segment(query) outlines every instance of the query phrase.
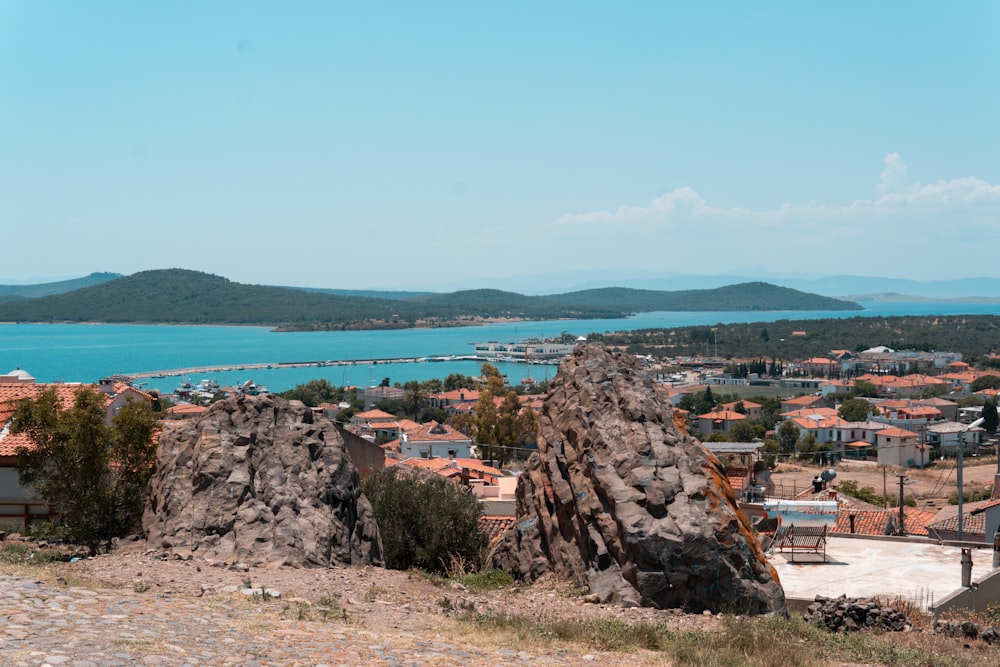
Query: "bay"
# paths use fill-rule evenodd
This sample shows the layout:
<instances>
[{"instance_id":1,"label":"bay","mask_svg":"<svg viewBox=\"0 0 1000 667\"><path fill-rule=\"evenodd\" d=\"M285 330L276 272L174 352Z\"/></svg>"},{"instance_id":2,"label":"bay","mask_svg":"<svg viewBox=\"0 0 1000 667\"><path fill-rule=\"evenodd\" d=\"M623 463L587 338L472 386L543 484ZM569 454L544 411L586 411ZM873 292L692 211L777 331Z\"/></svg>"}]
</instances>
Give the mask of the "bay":
<instances>
[{"instance_id":1,"label":"bay","mask_svg":"<svg viewBox=\"0 0 1000 667\"><path fill-rule=\"evenodd\" d=\"M268 386L271 391L283 391L311 379L324 378L336 385L370 386L387 377L393 382L442 378L451 373L478 375L481 362L458 360L440 362L371 364L368 360L473 355L473 343L487 341L517 342L526 338L547 338L567 332L580 336L601 332L742 322L769 322L781 319L802 320L837 317L911 315L1000 315L999 303L935 303L863 302L864 311L700 312L647 312L623 319L517 322L468 327L382 331L304 332L278 333L262 327L78 324L0 324L0 373L21 367L42 382L93 382L107 375L163 371L163 377L145 379L146 387L169 393L183 380L195 382L210 376L224 386L251 380ZM366 363L315 367L237 369L191 376L168 371L209 366L231 366L343 360L358 360ZM514 383L529 375L538 381L555 374L555 367L502 363L496 364Z\"/></svg>"}]
</instances>

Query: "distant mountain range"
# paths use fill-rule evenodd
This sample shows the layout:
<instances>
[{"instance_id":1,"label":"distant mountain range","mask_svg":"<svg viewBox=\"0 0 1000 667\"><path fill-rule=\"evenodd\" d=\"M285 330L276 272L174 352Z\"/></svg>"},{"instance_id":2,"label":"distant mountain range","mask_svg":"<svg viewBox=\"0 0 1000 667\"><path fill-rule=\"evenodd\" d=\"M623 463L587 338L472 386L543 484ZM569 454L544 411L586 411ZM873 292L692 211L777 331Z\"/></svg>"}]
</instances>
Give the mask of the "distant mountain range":
<instances>
[{"instance_id":1,"label":"distant mountain range","mask_svg":"<svg viewBox=\"0 0 1000 667\"><path fill-rule=\"evenodd\" d=\"M576 272L541 274L519 278L519 282L508 285L509 289L519 289L535 295L541 289L580 290L614 285L639 289L666 290L712 289L720 286L761 281L810 293L857 301L891 300L896 301L965 301L969 302L1000 301L1000 279L984 277L929 281L843 275L820 277L809 277L786 275L770 275L764 272L753 275L737 274L706 275L657 273L645 271L627 272Z\"/></svg>"},{"instance_id":2,"label":"distant mountain range","mask_svg":"<svg viewBox=\"0 0 1000 667\"><path fill-rule=\"evenodd\" d=\"M122 274L112 273L93 273L85 277L61 281L30 285L0 285L0 303L10 301L27 298L34 298L64 293L99 284L122 277Z\"/></svg>"},{"instance_id":3,"label":"distant mountain range","mask_svg":"<svg viewBox=\"0 0 1000 667\"><path fill-rule=\"evenodd\" d=\"M95 274L88 276L89 285L68 291L64 282L59 293L53 293L55 283L34 287L49 294L32 298L21 296L0 305L0 322L93 322L268 325L288 330L312 330L463 325L498 319L619 318L635 312L664 311L730 311L861 310L855 303L759 282L752 282L700 290L660 291L625 288L605 288L534 297L491 289L439 293L361 292L346 296L333 291L239 284L215 275L180 269L144 271L133 275Z\"/></svg>"}]
</instances>

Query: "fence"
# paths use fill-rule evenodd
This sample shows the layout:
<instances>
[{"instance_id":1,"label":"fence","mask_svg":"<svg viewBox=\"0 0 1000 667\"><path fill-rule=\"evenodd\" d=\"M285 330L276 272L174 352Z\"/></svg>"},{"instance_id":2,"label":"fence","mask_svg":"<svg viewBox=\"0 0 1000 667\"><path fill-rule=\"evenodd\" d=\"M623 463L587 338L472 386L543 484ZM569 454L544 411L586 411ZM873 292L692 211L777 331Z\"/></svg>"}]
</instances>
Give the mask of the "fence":
<instances>
[{"instance_id":1,"label":"fence","mask_svg":"<svg viewBox=\"0 0 1000 667\"><path fill-rule=\"evenodd\" d=\"M4 524L11 520L22 522L26 531L33 521L47 521L56 515L55 508L47 503L40 501L0 501L0 524Z\"/></svg>"}]
</instances>

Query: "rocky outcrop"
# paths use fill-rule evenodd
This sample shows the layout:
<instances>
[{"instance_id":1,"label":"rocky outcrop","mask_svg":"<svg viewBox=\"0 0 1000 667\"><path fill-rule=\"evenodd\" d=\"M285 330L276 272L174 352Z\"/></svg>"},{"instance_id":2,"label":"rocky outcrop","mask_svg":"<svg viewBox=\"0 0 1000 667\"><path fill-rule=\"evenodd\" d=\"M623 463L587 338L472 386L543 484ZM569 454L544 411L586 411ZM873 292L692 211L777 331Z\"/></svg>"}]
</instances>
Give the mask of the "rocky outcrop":
<instances>
[{"instance_id":1,"label":"rocky outcrop","mask_svg":"<svg viewBox=\"0 0 1000 667\"><path fill-rule=\"evenodd\" d=\"M517 490L517 523L505 533L491 555L493 564L528 582L550 572L587 587L596 600L624 605L751 613L785 612L784 595L774 569L767 562L714 456L692 437L679 431L672 423L672 411L665 393L630 357L593 345L581 346L563 363L546 399L539 422L538 449L519 478Z\"/></svg>"},{"instance_id":2,"label":"rocky outcrop","mask_svg":"<svg viewBox=\"0 0 1000 667\"><path fill-rule=\"evenodd\" d=\"M360 490L359 478L335 427L327 419L317 418L302 403L271 396L231 398L215 404L197 420L173 426L161 433L155 472L142 522L149 547L226 562L265 565L317 566L361 564L383 565L381 543L371 506Z\"/></svg>"}]
</instances>

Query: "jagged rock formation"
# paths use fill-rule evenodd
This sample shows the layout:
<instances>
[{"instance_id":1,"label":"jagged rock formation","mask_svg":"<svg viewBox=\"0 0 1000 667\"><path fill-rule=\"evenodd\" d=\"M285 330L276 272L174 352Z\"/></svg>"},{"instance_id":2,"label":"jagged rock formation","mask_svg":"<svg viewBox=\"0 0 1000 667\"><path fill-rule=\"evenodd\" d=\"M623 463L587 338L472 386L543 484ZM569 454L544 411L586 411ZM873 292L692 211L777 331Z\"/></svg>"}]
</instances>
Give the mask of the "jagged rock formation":
<instances>
[{"instance_id":1,"label":"jagged rock formation","mask_svg":"<svg viewBox=\"0 0 1000 667\"><path fill-rule=\"evenodd\" d=\"M359 564L383 565L381 543L372 508L360 489L359 477L334 426L327 419L317 418L302 403L271 396L230 398L215 404L197 420L168 428L160 437L156 468L142 522L150 547L227 562L260 565L319 566Z\"/></svg>"},{"instance_id":2,"label":"jagged rock formation","mask_svg":"<svg viewBox=\"0 0 1000 667\"><path fill-rule=\"evenodd\" d=\"M552 384L539 421L538 454L533 454L517 486L517 523L506 532L491 555L493 564L528 582L551 572L588 587L595 600L617 604L748 613L785 612L784 594L774 569L768 564L714 456L695 439L675 428L666 394L630 357L591 344L579 347L561 367Z\"/></svg>"}]
</instances>

